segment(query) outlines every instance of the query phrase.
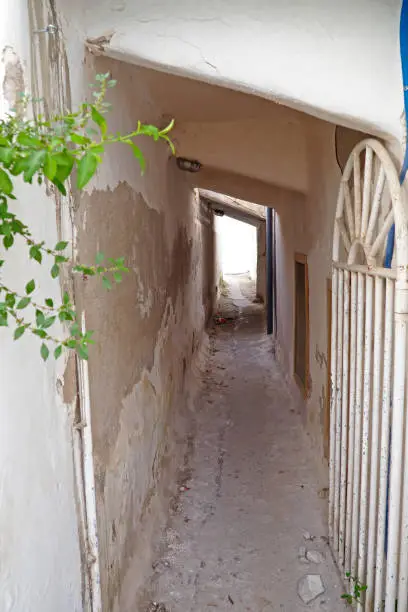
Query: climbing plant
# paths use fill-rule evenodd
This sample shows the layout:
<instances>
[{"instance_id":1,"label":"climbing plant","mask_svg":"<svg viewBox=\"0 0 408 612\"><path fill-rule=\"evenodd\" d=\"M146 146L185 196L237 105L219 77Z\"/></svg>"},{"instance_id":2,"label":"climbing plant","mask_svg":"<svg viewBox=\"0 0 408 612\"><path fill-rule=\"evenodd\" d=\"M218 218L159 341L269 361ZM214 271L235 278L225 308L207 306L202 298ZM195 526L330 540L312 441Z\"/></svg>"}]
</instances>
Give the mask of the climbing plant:
<instances>
[{"instance_id":1,"label":"climbing plant","mask_svg":"<svg viewBox=\"0 0 408 612\"><path fill-rule=\"evenodd\" d=\"M52 278L57 280L63 266L68 266L73 273L89 277L99 277L107 290L120 281L128 270L123 257L115 259L105 257L104 253L97 253L92 264L74 263L68 254L69 242L61 241L52 246L35 235L17 214L14 205L16 176L30 184L36 182L41 185L46 179L63 195L67 194L67 185L74 172L78 190L83 189L95 174L103 159L106 147L114 143L120 143L130 147L140 166L142 174L145 168L145 158L134 140L143 134L156 141L165 140L174 154L173 145L168 135L173 126L173 122L163 129L138 122L136 129L126 135L109 133L106 117L111 105L106 101L107 90L117 84L108 74L99 74L92 86L92 101L83 103L78 110L48 119L41 115L33 119L26 118L27 107L33 101L23 94L15 109L0 121L0 239L4 248L0 261L0 272L7 265L8 253L21 239L26 246L29 257L40 265L47 265ZM58 359L65 349L75 350L81 358L87 359L89 346L93 341L93 331L81 331L73 302L68 292L63 293L61 302L56 304L50 296L43 301L36 297L38 282L35 278L28 279L22 292L16 291L14 287L5 284L2 273L0 279L0 326L13 328L14 339L18 340L26 333L35 334L41 341L40 352L44 361L52 354ZM62 339L54 331L58 322L68 326L68 331Z\"/></svg>"}]
</instances>

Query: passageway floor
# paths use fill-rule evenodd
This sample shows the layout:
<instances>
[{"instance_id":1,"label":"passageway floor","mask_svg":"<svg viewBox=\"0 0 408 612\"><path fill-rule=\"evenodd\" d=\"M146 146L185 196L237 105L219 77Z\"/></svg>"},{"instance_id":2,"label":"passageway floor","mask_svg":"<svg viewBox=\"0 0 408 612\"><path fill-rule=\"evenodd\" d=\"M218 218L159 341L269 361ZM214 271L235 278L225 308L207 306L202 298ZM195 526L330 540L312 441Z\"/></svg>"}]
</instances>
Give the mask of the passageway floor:
<instances>
[{"instance_id":1,"label":"passageway floor","mask_svg":"<svg viewBox=\"0 0 408 612\"><path fill-rule=\"evenodd\" d=\"M297 410L274 359L271 340L265 336L262 309L251 303L251 286L238 277L229 280L231 298L240 314L234 322L218 327L213 338L214 344L204 386L196 408L196 428L188 475L173 511L157 557L152 585L154 601L164 605L150 608L171 612L201 612L215 610L266 612L278 611L295 612L304 610L337 612L347 609L341 597L344 590L328 548L325 509L327 501L320 498L311 451ZM325 591L307 604L300 598L301 583L306 575L320 576ZM317 563L306 559L311 555ZM312 580L319 585L319 577Z\"/></svg>"}]
</instances>

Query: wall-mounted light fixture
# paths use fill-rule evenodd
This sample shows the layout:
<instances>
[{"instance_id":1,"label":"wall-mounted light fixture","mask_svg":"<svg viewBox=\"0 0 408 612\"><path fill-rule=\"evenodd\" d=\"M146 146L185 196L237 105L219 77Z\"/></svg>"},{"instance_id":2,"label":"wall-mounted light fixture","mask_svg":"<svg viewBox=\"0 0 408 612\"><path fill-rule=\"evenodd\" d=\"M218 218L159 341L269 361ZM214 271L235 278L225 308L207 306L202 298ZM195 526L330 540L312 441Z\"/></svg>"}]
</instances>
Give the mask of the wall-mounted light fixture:
<instances>
[{"instance_id":1,"label":"wall-mounted light fixture","mask_svg":"<svg viewBox=\"0 0 408 612\"><path fill-rule=\"evenodd\" d=\"M201 169L202 165L199 161L195 160L191 160L183 158L178 157L177 160L177 165L180 170L194 173L199 171Z\"/></svg>"}]
</instances>

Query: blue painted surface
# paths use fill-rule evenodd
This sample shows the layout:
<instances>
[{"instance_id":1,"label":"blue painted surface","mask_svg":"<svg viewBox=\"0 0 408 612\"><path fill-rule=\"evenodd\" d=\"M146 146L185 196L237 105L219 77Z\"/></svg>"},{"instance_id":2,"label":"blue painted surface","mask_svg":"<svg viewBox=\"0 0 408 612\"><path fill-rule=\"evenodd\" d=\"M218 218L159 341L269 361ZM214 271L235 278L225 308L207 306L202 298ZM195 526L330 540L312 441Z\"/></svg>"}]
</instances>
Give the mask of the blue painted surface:
<instances>
[{"instance_id":1,"label":"blue painted surface","mask_svg":"<svg viewBox=\"0 0 408 612\"><path fill-rule=\"evenodd\" d=\"M400 19L400 49L403 87L404 105L406 124L408 120L408 0L403 0ZM393 224L387 238L386 251L384 261L384 267L391 268L392 259L394 250L395 240L395 224ZM385 553L387 556L388 544L388 528L389 506L389 482L390 484L391 453L389 451L388 464L387 499L386 504L386 521L385 544ZM400 173L400 182L402 186L405 179L408 168L407 124L406 127L406 143L404 159ZM391 429L390 430L389 436L390 444L389 448L391 452Z\"/></svg>"}]
</instances>

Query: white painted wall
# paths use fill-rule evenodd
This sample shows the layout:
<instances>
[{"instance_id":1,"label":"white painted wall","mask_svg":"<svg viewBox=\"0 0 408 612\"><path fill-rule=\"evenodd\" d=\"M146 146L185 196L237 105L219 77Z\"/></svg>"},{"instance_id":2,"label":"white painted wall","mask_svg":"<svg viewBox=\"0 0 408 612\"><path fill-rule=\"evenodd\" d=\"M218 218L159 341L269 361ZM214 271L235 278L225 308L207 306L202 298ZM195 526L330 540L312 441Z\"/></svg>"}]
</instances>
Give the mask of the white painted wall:
<instances>
[{"instance_id":1,"label":"white painted wall","mask_svg":"<svg viewBox=\"0 0 408 612\"><path fill-rule=\"evenodd\" d=\"M249 273L252 279L256 281L257 255L257 240L256 227L252 225L239 221L225 215L222 217L215 216L218 236L222 271L223 275L232 274Z\"/></svg>"},{"instance_id":2,"label":"white painted wall","mask_svg":"<svg viewBox=\"0 0 408 612\"><path fill-rule=\"evenodd\" d=\"M400 0L348 0L336 3L323 0L261 0L243 5L241 0L214 0L207 2L185 0L176 3L162 0L152 3L130 0L89 0L86 4L81 0L74 0L72 7L83 11L83 28L89 36L98 37L107 33L113 35L107 53L114 57L244 91L248 91L345 125L400 137L401 131L402 91L400 73L398 40Z\"/></svg>"},{"instance_id":3,"label":"white painted wall","mask_svg":"<svg viewBox=\"0 0 408 612\"><path fill-rule=\"evenodd\" d=\"M70 406L64 404L60 392L64 368L63 360L56 366L52 359L45 366L40 357L38 340L27 335L14 344L11 330L1 328L0 335L0 600L0 611L5 612L82 612L80 557L72 458ZM28 90L30 86L28 69L33 42L28 23L27 2L23 0L3 0L0 24L0 83L4 82L6 63L12 58L23 63ZM38 187L19 184L16 191L17 196L16 209L38 239L45 238L53 245L57 240L56 214L55 203ZM28 259L26 247L20 243L10 252L2 277L6 282L22 291L26 282L35 275L40 282L40 288L34 295L39 301L49 296L58 301L60 294L59 283L51 279L48 266L41 267ZM0 107L2 117L9 107L2 90L0 94ZM13 90L11 82L7 81L8 94Z\"/></svg>"}]
</instances>

